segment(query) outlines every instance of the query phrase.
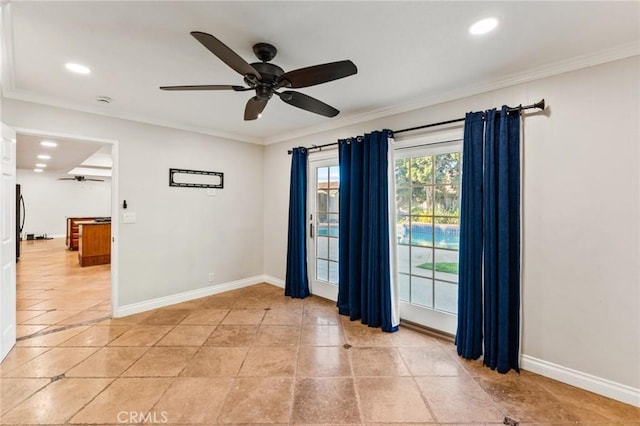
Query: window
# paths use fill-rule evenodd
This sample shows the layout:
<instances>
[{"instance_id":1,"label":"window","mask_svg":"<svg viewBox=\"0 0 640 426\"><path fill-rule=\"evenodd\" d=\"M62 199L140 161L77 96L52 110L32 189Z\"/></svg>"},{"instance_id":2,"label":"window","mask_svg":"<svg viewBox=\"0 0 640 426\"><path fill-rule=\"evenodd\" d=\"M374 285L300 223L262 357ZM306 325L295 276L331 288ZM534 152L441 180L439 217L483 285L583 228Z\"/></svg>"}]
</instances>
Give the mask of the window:
<instances>
[{"instance_id":1,"label":"window","mask_svg":"<svg viewBox=\"0 0 640 426\"><path fill-rule=\"evenodd\" d=\"M459 144L443 146L435 145L431 147L426 145L418 149L412 149L409 154L397 154L395 163L396 201L397 212L396 217L398 252L398 288L400 301L418 307L450 314L457 314L457 297L459 234L461 169L461 152Z\"/></svg>"}]
</instances>

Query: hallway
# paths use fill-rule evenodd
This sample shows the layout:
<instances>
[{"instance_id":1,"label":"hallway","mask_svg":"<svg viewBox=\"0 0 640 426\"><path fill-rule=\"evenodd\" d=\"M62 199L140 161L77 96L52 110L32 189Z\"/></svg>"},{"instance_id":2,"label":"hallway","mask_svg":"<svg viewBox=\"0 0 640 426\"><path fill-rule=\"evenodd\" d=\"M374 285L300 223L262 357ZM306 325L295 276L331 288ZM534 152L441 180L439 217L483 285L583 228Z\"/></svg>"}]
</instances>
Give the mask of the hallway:
<instances>
[{"instance_id":1,"label":"hallway","mask_svg":"<svg viewBox=\"0 0 640 426\"><path fill-rule=\"evenodd\" d=\"M78 262L78 251L68 251L64 244L64 237L50 240L42 240L22 241L20 261L17 263L16 270L17 287L16 291L17 307L17 338L19 339L39 333L45 333L72 325L110 316L110 265L101 265L81 268Z\"/></svg>"}]
</instances>

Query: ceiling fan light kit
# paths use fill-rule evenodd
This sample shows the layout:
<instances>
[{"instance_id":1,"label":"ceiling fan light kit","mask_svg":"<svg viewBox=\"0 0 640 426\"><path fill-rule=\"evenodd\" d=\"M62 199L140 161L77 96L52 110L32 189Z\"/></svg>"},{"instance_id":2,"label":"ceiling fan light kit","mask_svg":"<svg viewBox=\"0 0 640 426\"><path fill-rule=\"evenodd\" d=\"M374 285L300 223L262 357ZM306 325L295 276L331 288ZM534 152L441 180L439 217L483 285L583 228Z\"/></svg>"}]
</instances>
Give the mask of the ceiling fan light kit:
<instances>
[{"instance_id":1,"label":"ceiling fan light kit","mask_svg":"<svg viewBox=\"0 0 640 426\"><path fill-rule=\"evenodd\" d=\"M266 43L258 43L253 46L253 52L261 62L248 63L222 42L210 34L195 31L190 34L212 53L231 68L243 76L246 86L226 85L199 85L177 86L163 86L159 89L171 91L206 90L223 90L244 91L255 90L255 95L246 104L244 115L244 120L254 120L258 118L274 94L286 103L304 110L328 117L334 117L339 114L339 110L317 99L299 92L289 90L277 91L284 88L304 88L332 81L353 75L357 73L357 67L349 60L345 60L302 68L287 72L280 67L269 62L276 56L277 50L273 45Z\"/></svg>"}]
</instances>

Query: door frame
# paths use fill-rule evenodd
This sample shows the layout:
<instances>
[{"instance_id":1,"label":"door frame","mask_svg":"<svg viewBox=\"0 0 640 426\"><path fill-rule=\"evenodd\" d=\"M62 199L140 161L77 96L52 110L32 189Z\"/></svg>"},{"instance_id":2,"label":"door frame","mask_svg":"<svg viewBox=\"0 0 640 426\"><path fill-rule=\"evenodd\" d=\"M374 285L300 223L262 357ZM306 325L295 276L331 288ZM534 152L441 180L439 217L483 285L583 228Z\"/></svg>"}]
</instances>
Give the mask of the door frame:
<instances>
[{"instance_id":1,"label":"door frame","mask_svg":"<svg viewBox=\"0 0 640 426\"><path fill-rule=\"evenodd\" d=\"M111 315L114 319L119 307L118 300L118 270L119 224L119 196L118 192L119 170L119 141L114 139L109 139L57 132L28 128L14 127L15 133L26 134L46 138L46 137L57 138L72 139L80 143L85 142L97 142L111 145L111 150L113 165L112 165L111 188L111 261ZM15 302L13 308L16 309Z\"/></svg>"},{"instance_id":2,"label":"door frame","mask_svg":"<svg viewBox=\"0 0 640 426\"><path fill-rule=\"evenodd\" d=\"M308 231L312 222L310 218L311 213L315 214L316 198L316 188L313 184L316 179L316 173L311 173L313 166L325 167L329 165L323 164L313 164L316 163L325 163L335 159L335 165L338 164L338 150L329 150L310 154L308 158L307 201L307 211L306 224ZM337 301L338 291L338 284L325 284L316 280L316 242L317 232L314 231L314 237L311 237L310 233L307 234L307 246L308 260L309 283L311 293L333 301ZM313 221L317 220L314 217Z\"/></svg>"}]
</instances>

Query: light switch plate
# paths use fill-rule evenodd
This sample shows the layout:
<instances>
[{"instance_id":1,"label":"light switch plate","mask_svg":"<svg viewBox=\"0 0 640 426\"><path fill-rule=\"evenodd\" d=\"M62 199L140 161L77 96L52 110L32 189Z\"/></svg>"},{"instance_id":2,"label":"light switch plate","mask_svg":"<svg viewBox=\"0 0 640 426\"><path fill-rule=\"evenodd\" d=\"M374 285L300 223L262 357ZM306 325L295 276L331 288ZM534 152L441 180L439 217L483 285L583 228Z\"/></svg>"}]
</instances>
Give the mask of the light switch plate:
<instances>
[{"instance_id":1,"label":"light switch plate","mask_svg":"<svg viewBox=\"0 0 640 426\"><path fill-rule=\"evenodd\" d=\"M134 212L123 212L123 214L122 219L123 223L135 223L136 221L136 213Z\"/></svg>"}]
</instances>

